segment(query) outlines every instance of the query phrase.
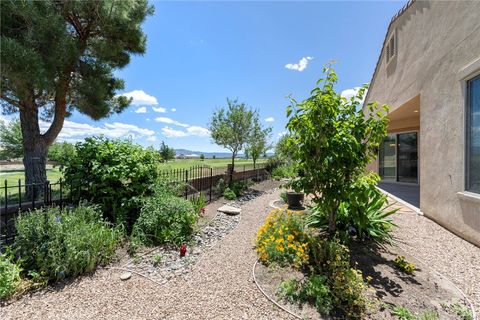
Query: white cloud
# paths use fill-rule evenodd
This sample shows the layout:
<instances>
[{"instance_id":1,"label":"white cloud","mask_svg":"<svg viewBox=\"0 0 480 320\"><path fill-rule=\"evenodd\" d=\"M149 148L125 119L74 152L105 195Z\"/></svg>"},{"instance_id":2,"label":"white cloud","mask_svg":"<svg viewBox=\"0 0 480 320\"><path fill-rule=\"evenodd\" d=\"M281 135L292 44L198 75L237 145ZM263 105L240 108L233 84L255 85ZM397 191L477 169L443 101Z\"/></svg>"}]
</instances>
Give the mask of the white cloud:
<instances>
[{"instance_id":1,"label":"white cloud","mask_svg":"<svg viewBox=\"0 0 480 320\"><path fill-rule=\"evenodd\" d=\"M181 123L177 121L167 117L158 117L154 119L156 120L154 121L162 123L171 124L184 127L189 127L189 125L187 124Z\"/></svg>"},{"instance_id":2,"label":"white cloud","mask_svg":"<svg viewBox=\"0 0 480 320\"><path fill-rule=\"evenodd\" d=\"M171 110L170 108L171 112L176 112L177 111L176 108L171 108Z\"/></svg>"},{"instance_id":3,"label":"white cloud","mask_svg":"<svg viewBox=\"0 0 480 320\"><path fill-rule=\"evenodd\" d=\"M355 88L343 90L340 95L348 100L357 95L359 90L362 88L360 87L353 87ZM358 102L363 103L367 94L368 90L365 90L363 97L363 100L362 100Z\"/></svg>"},{"instance_id":4,"label":"white cloud","mask_svg":"<svg viewBox=\"0 0 480 320\"><path fill-rule=\"evenodd\" d=\"M302 57L298 63L293 63L295 64L290 63L285 65L285 68L292 70L295 70L301 72L307 68L309 61L313 59L313 57L308 56L306 57Z\"/></svg>"},{"instance_id":5,"label":"white cloud","mask_svg":"<svg viewBox=\"0 0 480 320\"><path fill-rule=\"evenodd\" d=\"M141 107L136 110L135 109L135 113L147 113L147 108L145 107Z\"/></svg>"},{"instance_id":6,"label":"white cloud","mask_svg":"<svg viewBox=\"0 0 480 320\"><path fill-rule=\"evenodd\" d=\"M132 91L121 94L121 96L126 96L124 97L132 98L132 105L157 105L158 103L157 99L153 96L149 95L142 90L134 90Z\"/></svg>"},{"instance_id":7,"label":"white cloud","mask_svg":"<svg viewBox=\"0 0 480 320\"><path fill-rule=\"evenodd\" d=\"M150 137L146 138L146 141L153 142L157 141L157 140L156 136L152 135L153 136L148 136Z\"/></svg>"},{"instance_id":8,"label":"white cloud","mask_svg":"<svg viewBox=\"0 0 480 320\"><path fill-rule=\"evenodd\" d=\"M130 137L134 139L145 136L147 137L152 136L156 133L152 130L141 128L135 125L117 122L111 123L106 123L102 126L96 126L84 123L79 123L67 120L65 120L63 128L58 137L58 141L78 141L88 136L101 135L111 138L125 138ZM40 121L39 123L41 132L45 132L50 126L50 122Z\"/></svg>"},{"instance_id":9,"label":"white cloud","mask_svg":"<svg viewBox=\"0 0 480 320\"><path fill-rule=\"evenodd\" d=\"M154 111L160 113L164 113L166 112L166 108L162 107L152 107Z\"/></svg>"},{"instance_id":10,"label":"white cloud","mask_svg":"<svg viewBox=\"0 0 480 320\"><path fill-rule=\"evenodd\" d=\"M267 122L274 122L275 121L273 117L269 117L264 120Z\"/></svg>"},{"instance_id":11,"label":"white cloud","mask_svg":"<svg viewBox=\"0 0 480 320\"><path fill-rule=\"evenodd\" d=\"M187 131L188 135L202 137L206 137L210 136L210 132L208 129L198 126L191 126L187 128Z\"/></svg>"},{"instance_id":12,"label":"white cloud","mask_svg":"<svg viewBox=\"0 0 480 320\"><path fill-rule=\"evenodd\" d=\"M198 126L189 126L185 131L181 130L177 130L167 126L167 127L162 128L161 130L164 135L168 137L184 137L191 136L202 137L206 137L210 136L210 132L208 129Z\"/></svg>"},{"instance_id":13,"label":"white cloud","mask_svg":"<svg viewBox=\"0 0 480 320\"><path fill-rule=\"evenodd\" d=\"M161 130L164 135L168 137L183 137L187 136L187 133L183 131L179 130L176 130L170 127L165 127L161 129Z\"/></svg>"}]
</instances>

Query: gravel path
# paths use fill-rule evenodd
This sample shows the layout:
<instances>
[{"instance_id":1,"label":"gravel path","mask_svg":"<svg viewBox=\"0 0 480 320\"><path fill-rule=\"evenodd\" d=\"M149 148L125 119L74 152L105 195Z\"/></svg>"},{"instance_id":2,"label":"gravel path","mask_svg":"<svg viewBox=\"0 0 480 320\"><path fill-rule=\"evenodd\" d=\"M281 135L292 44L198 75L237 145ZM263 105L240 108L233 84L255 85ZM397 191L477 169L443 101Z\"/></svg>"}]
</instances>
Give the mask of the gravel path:
<instances>
[{"instance_id":1,"label":"gravel path","mask_svg":"<svg viewBox=\"0 0 480 320\"><path fill-rule=\"evenodd\" d=\"M25 297L1 309L0 319L157 319L290 319L289 315L271 304L259 291L254 284L251 273L252 267L256 259L256 254L253 248L253 240L259 227L263 222L269 210L268 204L272 200L279 198L280 190L272 193L267 193L247 203L242 207L241 220L238 226L211 250L205 253L192 272L185 278L180 277L172 279L163 286L159 286L144 278L135 275L129 280L124 282L118 279L120 272L109 270L99 270L92 276L79 279L65 286L50 290L44 290Z\"/></svg>"},{"instance_id":2,"label":"gravel path","mask_svg":"<svg viewBox=\"0 0 480 320\"><path fill-rule=\"evenodd\" d=\"M395 206L401 209L394 216L394 221L398 227L394 233L401 247L410 254L425 262L427 266L446 276L463 291L474 305L478 317L480 313L480 248L479 248L460 238L426 217L417 214L410 209L402 205L396 204Z\"/></svg>"}]
</instances>

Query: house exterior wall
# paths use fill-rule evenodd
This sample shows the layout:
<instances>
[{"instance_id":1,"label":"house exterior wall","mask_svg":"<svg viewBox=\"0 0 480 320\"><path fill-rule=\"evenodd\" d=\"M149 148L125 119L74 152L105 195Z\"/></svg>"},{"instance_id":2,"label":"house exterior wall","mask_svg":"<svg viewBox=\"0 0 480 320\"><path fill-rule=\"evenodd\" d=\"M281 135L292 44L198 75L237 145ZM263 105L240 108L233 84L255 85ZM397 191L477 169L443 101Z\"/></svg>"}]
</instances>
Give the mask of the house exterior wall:
<instances>
[{"instance_id":1,"label":"house exterior wall","mask_svg":"<svg viewBox=\"0 0 480 320\"><path fill-rule=\"evenodd\" d=\"M416 1L391 24L386 39L395 32L396 40L396 53L387 66L384 47L365 103L374 101L391 106L391 113L415 96L420 95L419 157L420 177L420 208L423 213L440 224L470 241L480 246L480 194L465 193L465 122L466 94L465 87L466 79L480 73L480 1ZM401 131L402 124L391 122L391 131ZM378 170L378 163L370 166Z\"/></svg>"}]
</instances>

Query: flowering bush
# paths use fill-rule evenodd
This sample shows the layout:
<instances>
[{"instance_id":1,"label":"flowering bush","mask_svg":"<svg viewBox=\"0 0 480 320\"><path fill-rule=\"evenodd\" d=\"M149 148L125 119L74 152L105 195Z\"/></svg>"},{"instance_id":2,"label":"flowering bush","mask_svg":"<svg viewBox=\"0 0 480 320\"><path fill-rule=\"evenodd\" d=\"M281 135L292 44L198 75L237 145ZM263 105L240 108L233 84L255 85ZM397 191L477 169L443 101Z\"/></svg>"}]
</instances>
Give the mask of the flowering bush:
<instances>
[{"instance_id":1,"label":"flowering bush","mask_svg":"<svg viewBox=\"0 0 480 320\"><path fill-rule=\"evenodd\" d=\"M273 209L270 213L267 218L264 225L261 226L257 234L257 238L256 245L260 260L266 263L276 262L282 265L291 264L297 268L306 264L309 259L308 252L309 234L309 230L305 228L304 218L304 214L300 212L296 212L285 209Z\"/></svg>"},{"instance_id":2,"label":"flowering bush","mask_svg":"<svg viewBox=\"0 0 480 320\"><path fill-rule=\"evenodd\" d=\"M366 309L366 301L363 294L367 286L364 282L361 271L350 267L350 255L348 247L337 240L315 239L309 244L310 252L310 262L309 260L310 271L314 274L321 274L327 276L328 282L333 298L334 304L339 311L350 318L362 318Z\"/></svg>"}]
</instances>

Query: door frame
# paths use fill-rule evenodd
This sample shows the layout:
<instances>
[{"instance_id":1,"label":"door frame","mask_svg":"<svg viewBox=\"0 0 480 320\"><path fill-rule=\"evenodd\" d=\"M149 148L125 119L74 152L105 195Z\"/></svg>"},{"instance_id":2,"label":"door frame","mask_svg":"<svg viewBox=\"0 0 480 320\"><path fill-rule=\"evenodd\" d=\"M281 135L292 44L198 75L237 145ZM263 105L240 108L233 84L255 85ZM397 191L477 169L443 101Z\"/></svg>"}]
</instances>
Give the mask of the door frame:
<instances>
[{"instance_id":1,"label":"door frame","mask_svg":"<svg viewBox=\"0 0 480 320\"><path fill-rule=\"evenodd\" d=\"M420 185L420 130L418 129L416 130L406 130L402 131L388 132L387 135L395 135L395 180L382 180L382 182L389 183L393 183L411 185ZM416 133L417 139L417 182L404 182L398 181L398 135L402 134L406 134L409 133ZM379 166L380 165L380 161L378 161Z\"/></svg>"}]
</instances>

